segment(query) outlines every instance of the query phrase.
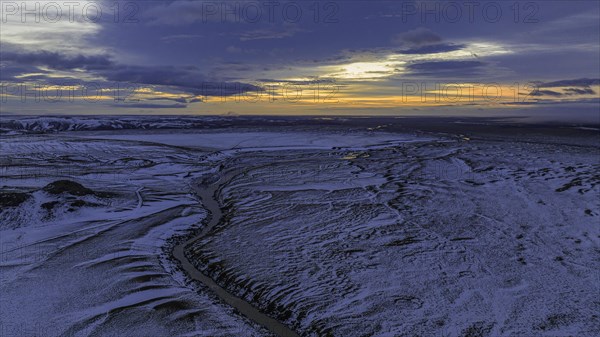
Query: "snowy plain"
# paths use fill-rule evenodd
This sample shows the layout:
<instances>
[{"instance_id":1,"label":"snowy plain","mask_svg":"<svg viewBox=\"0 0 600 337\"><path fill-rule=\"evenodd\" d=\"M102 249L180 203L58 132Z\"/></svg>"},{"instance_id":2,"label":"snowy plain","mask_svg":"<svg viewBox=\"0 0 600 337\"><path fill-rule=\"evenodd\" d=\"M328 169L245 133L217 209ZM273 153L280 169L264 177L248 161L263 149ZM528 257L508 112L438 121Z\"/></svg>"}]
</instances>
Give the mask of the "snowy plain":
<instances>
[{"instance_id":1,"label":"snowy plain","mask_svg":"<svg viewBox=\"0 0 600 337\"><path fill-rule=\"evenodd\" d=\"M600 181L599 144L592 136L568 141L551 137L467 137L463 134L413 133L369 129L363 126L278 128L268 127L191 129L168 120L169 131L159 127L164 121L146 121L127 130L97 122L77 121L76 127L58 118L9 124L0 144L2 209L0 216L0 329L2 336L265 336L271 333L221 301L210 289L188 277L171 254L174 245L197 234L210 216L195 191L218 181L216 197L224 215L215 228L185 249L185 256L201 271L229 291L304 336L596 336L600 330L599 274L600 252ZM230 171L236 171L228 180L218 180Z\"/></svg>"}]
</instances>

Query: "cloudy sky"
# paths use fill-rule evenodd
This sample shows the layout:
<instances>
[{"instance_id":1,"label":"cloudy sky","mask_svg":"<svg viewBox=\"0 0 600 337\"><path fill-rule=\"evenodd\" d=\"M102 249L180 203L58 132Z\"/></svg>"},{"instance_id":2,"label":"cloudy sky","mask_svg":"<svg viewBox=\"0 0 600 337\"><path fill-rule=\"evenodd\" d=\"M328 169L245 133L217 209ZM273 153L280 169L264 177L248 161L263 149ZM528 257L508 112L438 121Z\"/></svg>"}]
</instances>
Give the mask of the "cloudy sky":
<instances>
[{"instance_id":1,"label":"cloudy sky","mask_svg":"<svg viewBox=\"0 0 600 337\"><path fill-rule=\"evenodd\" d=\"M233 114L472 115L548 116L563 119L598 121L600 102L600 2L596 1L268 1L32 1L26 2L1 0L0 47L1 114Z\"/></svg>"}]
</instances>

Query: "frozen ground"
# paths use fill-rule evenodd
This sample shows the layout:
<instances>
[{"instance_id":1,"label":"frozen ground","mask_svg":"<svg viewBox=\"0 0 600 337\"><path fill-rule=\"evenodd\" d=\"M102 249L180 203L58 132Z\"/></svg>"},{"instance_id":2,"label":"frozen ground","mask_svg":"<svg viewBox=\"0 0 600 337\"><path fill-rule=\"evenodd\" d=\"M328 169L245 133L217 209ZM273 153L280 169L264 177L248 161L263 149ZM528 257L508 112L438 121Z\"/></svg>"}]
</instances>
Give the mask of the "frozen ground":
<instances>
[{"instance_id":1,"label":"frozen ground","mask_svg":"<svg viewBox=\"0 0 600 337\"><path fill-rule=\"evenodd\" d=\"M256 128L172 131L144 131L76 132L3 136L0 149L2 208L0 215L0 336L264 336L270 333L223 302L204 285L189 278L170 253L175 244L200 233L200 239L187 247L185 254L189 261L224 288L304 336L596 336L600 331L599 273L600 261L600 171L598 138L592 133L579 137L501 135L487 136L448 132L404 133L343 127ZM208 214L197 193L211 186L216 189L215 198L222 211L213 229L199 232ZM81 126L64 130L91 130Z\"/></svg>"},{"instance_id":2,"label":"frozen ground","mask_svg":"<svg viewBox=\"0 0 600 337\"><path fill-rule=\"evenodd\" d=\"M595 336L600 330L598 316L599 206L599 180L597 157L590 156L590 149L532 144L479 142L424 142L356 152L332 151L241 156L239 165L250 169L224 186L220 197L227 212L222 226L190 248L190 256L196 258L198 267L306 335L362 336L367 335L391 336L404 335L443 336L508 335L513 336L554 335Z\"/></svg>"},{"instance_id":3,"label":"frozen ground","mask_svg":"<svg viewBox=\"0 0 600 337\"><path fill-rule=\"evenodd\" d=\"M6 138L2 139L2 181L3 203L0 215L0 241L1 249L0 272L0 336L212 336L261 335L261 330L239 317L234 317L232 309L222 304L199 285L191 285L170 260L167 243L173 236L185 233L199 224L206 214L189 189L189 178L207 171L202 152L127 142L85 140L42 135ZM52 182L63 179L79 182L100 195L86 194L79 189L72 189L60 194L49 193L43 188ZM20 205L7 208L8 195L16 190L30 196Z\"/></svg>"}]
</instances>

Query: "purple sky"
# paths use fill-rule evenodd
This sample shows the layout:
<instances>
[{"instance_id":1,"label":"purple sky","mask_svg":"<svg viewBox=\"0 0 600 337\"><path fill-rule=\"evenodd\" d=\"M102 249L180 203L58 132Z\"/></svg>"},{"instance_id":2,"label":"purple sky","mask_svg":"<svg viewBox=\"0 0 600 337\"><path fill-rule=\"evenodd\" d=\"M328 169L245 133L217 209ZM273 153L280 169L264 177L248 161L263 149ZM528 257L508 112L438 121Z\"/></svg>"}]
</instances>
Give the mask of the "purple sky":
<instances>
[{"instance_id":1,"label":"purple sky","mask_svg":"<svg viewBox=\"0 0 600 337\"><path fill-rule=\"evenodd\" d=\"M114 1L30 1L3 1L1 5L0 50L1 114L300 114L544 116L550 119L598 121L600 102L600 2L596 1L182 1L121 1L116 6Z\"/></svg>"}]
</instances>

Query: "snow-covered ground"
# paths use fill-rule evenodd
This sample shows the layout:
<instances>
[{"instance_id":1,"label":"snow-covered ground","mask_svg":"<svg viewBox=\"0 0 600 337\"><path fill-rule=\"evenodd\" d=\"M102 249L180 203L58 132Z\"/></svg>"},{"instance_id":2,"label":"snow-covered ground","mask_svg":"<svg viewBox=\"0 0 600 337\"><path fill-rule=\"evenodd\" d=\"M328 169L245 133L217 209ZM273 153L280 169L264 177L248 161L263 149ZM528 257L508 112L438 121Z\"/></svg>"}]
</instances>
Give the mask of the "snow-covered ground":
<instances>
[{"instance_id":1,"label":"snow-covered ground","mask_svg":"<svg viewBox=\"0 0 600 337\"><path fill-rule=\"evenodd\" d=\"M598 146L564 144L549 137L542 141L456 137L326 129L295 131L253 127L242 130L222 130L77 132L4 136L0 145L2 209L0 213L0 336L264 336L270 333L219 300L208 288L186 276L171 255L171 248L198 229L208 214L194 192L202 181L220 185L216 196L224 211L221 223L186 250L187 258L224 288L305 336L545 336L595 336L599 333L600 185ZM224 182L217 178L230 171L240 172ZM65 130L91 130L82 126Z\"/></svg>"},{"instance_id":2,"label":"snow-covered ground","mask_svg":"<svg viewBox=\"0 0 600 337\"><path fill-rule=\"evenodd\" d=\"M167 242L177 235L183 235L199 225L206 214L189 189L191 179L208 171L203 152L128 142L86 140L43 135L5 138L2 142L2 192L4 197L15 191L27 193L28 199L16 207L2 206L0 217L0 314L1 336L208 336L263 335L260 328L234 314L232 309L221 303L209 291L203 291L201 285L191 285L171 260ZM48 184L66 179L78 182L98 195L86 194L79 189L68 189L65 193L55 194Z\"/></svg>"},{"instance_id":3,"label":"snow-covered ground","mask_svg":"<svg viewBox=\"0 0 600 337\"><path fill-rule=\"evenodd\" d=\"M305 335L361 336L366 335L390 336L405 335L450 336L517 336L560 335L595 336L600 329L598 295L600 181L598 157L589 155L594 149L537 144L479 142L434 142L412 143L350 154L345 151L329 151L241 156L239 164L251 168L223 188L221 198L229 214L221 227L192 247L190 255L197 256L197 266Z\"/></svg>"},{"instance_id":4,"label":"snow-covered ground","mask_svg":"<svg viewBox=\"0 0 600 337\"><path fill-rule=\"evenodd\" d=\"M200 118L177 116L156 116L149 118L145 116L34 116L0 116L0 133L9 133L13 134L50 132L96 130L138 130L161 129L182 129L202 127L207 123L218 120L216 117L204 117Z\"/></svg>"}]
</instances>

